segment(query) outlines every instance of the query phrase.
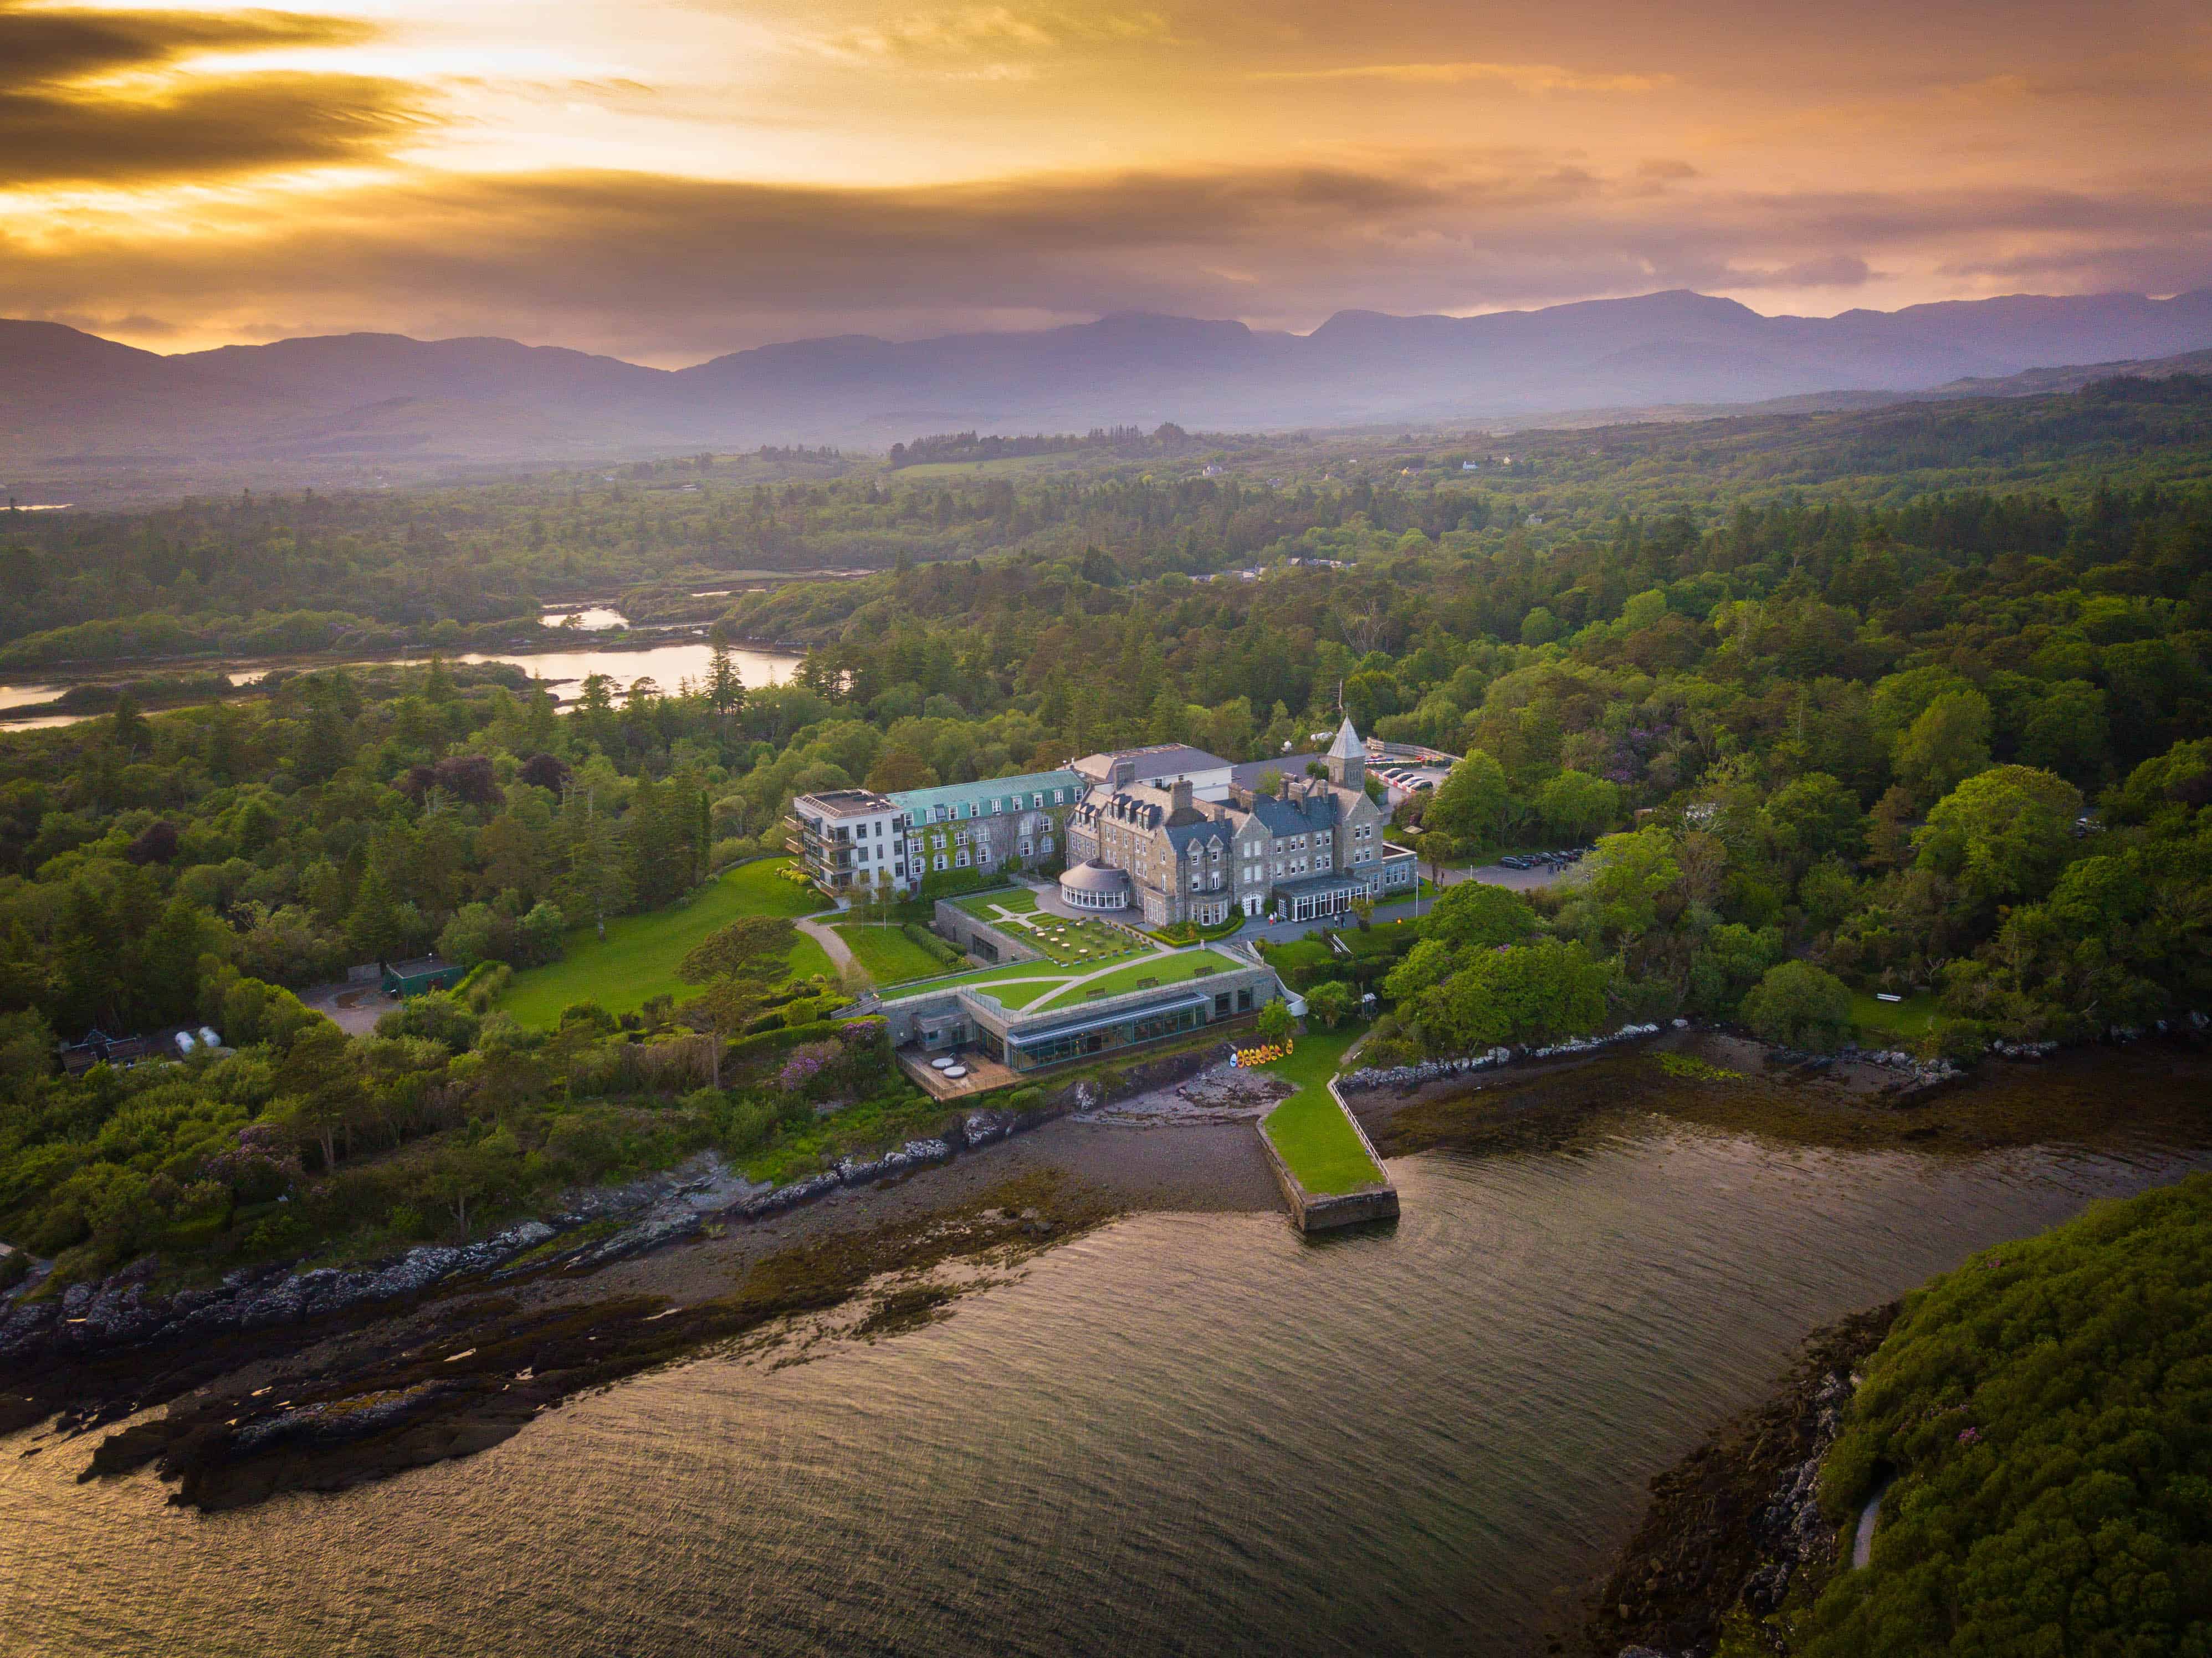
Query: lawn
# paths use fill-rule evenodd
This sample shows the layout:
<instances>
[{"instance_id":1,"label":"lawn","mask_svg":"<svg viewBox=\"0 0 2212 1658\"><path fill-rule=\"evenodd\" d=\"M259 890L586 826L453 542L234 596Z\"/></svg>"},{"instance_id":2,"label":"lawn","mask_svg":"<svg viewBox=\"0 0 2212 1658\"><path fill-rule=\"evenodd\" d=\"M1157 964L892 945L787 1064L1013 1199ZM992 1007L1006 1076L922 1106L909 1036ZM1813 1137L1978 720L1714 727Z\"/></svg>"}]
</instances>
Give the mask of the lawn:
<instances>
[{"instance_id":1,"label":"lawn","mask_svg":"<svg viewBox=\"0 0 2212 1658\"><path fill-rule=\"evenodd\" d=\"M1031 890L1017 887L957 901L957 908L1039 950L1051 960L1062 965L1092 966L1145 948L1118 928L1091 918L1070 920L1039 909Z\"/></svg>"},{"instance_id":2,"label":"lawn","mask_svg":"<svg viewBox=\"0 0 2212 1658\"><path fill-rule=\"evenodd\" d=\"M1014 914L1032 914L1038 908L1033 890L1017 885L1009 888L995 890L955 901L957 908L987 922L994 920L998 910Z\"/></svg>"},{"instance_id":3,"label":"lawn","mask_svg":"<svg viewBox=\"0 0 2212 1658\"><path fill-rule=\"evenodd\" d=\"M1161 987L1185 983L1199 976L1202 969L1224 971L1247 964L1205 949L1191 949L1171 953L1151 952L1145 958L1109 971L1087 969L1097 976L1086 977L1085 969L1072 971L1035 962L1014 963L943 981L931 988L967 987L990 993L1009 1009L1027 1010L1054 1003L1073 1008L1101 998L1136 991L1141 980L1153 980Z\"/></svg>"},{"instance_id":4,"label":"lawn","mask_svg":"<svg viewBox=\"0 0 2212 1658\"><path fill-rule=\"evenodd\" d=\"M1409 950L1419 936L1416 923L1409 919L1390 923L1376 923L1364 932L1354 926L1344 928L1338 935L1355 957L1386 954L1398 950Z\"/></svg>"},{"instance_id":5,"label":"lawn","mask_svg":"<svg viewBox=\"0 0 2212 1658\"><path fill-rule=\"evenodd\" d=\"M898 927L855 923L837 926L835 929L878 987L887 987L949 972L951 969L908 937Z\"/></svg>"},{"instance_id":6,"label":"lawn","mask_svg":"<svg viewBox=\"0 0 2212 1658\"><path fill-rule=\"evenodd\" d=\"M677 977L677 964L692 946L742 914L801 915L822 908L820 895L774 874L785 859L756 861L733 869L686 902L650 914L613 918L603 944L588 924L567 933L562 960L516 973L498 1006L527 1026L550 1027L571 1003L590 1000L617 1015L635 1011L657 994L683 998L693 990ZM832 971L822 946L802 935L787 958L793 976Z\"/></svg>"},{"instance_id":7,"label":"lawn","mask_svg":"<svg viewBox=\"0 0 2212 1658\"><path fill-rule=\"evenodd\" d=\"M1913 1041L1928 1033L1936 1013L1936 998L1927 994L1913 995L1900 1003L1883 1003L1869 993L1852 993L1852 1020L1866 1037Z\"/></svg>"},{"instance_id":8,"label":"lawn","mask_svg":"<svg viewBox=\"0 0 2212 1658\"><path fill-rule=\"evenodd\" d=\"M976 984L972 987L992 996L1010 1010L1024 1010L1071 982L1071 975L1060 975L1048 977L1016 977L993 981L987 984Z\"/></svg>"},{"instance_id":9,"label":"lawn","mask_svg":"<svg viewBox=\"0 0 2212 1658\"><path fill-rule=\"evenodd\" d=\"M1265 1068L1298 1084L1298 1090L1273 1109L1263 1121L1262 1130L1306 1191L1316 1196L1339 1195L1384 1181L1383 1173L1367 1152L1357 1131L1326 1086L1358 1031L1350 1029L1341 1032L1297 1036L1291 1055Z\"/></svg>"},{"instance_id":10,"label":"lawn","mask_svg":"<svg viewBox=\"0 0 2212 1658\"><path fill-rule=\"evenodd\" d=\"M1069 1001L1086 1001L1132 992L1146 987L1142 981L1153 981L1162 987L1187 982L1206 970L1223 971L1241 964L1206 949L1196 948L1170 953L1153 952L1116 970L1088 980L1066 995Z\"/></svg>"}]
</instances>

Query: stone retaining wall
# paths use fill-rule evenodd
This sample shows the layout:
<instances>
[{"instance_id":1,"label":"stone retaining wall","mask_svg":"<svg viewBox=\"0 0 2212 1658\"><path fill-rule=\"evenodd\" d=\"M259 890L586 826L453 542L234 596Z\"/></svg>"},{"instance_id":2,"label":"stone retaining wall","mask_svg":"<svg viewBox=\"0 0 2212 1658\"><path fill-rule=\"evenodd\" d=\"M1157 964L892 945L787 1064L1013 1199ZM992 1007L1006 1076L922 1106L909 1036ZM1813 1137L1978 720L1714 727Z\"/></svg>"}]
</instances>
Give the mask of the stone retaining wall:
<instances>
[{"instance_id":1,"label":"stone retaining wall","mask_svg":"<svg viewBox=\"0 0 2212 1658\"><path fill-rule=\"evenodd\" d=\"M939 899L933 908L932 929L959 948L995 963L1048 959L1041 950L1010 932L969 914L951 899ZM979 938L988 943L997 954L977 950L975 944ZM988 895L962 895L963 898Z\"/></svg>"},{"instance_id":2,"label":"stone retaining wall","mask_svg":"<svg viewBox=\"0 0 2212 1658\"><path fill-rule=\"evenodd\" d=\"M1265 1118L1258 1127L1261 1143L1290 1209L1292 1224L1302 1234L1335 1230L1374 1221L1396 1218L1401 1213L1398 1194L1386 1176L1382 1183L1341 1194L1316 1194L1305 1189L1265 1131ZM1383 1167L1382 1159L1332 1081L1328 1084L1330 1096L1379 1171Z\"/></svg>"}]
</instances>

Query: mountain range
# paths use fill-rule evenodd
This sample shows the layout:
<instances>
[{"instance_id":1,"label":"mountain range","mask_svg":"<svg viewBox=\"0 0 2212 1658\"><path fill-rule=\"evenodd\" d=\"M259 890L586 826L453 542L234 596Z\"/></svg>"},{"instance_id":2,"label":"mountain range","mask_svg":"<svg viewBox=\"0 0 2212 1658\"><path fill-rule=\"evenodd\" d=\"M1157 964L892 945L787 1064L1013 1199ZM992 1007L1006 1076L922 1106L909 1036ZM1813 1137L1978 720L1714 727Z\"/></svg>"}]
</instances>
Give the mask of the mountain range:
<instances>
[{"instance_id":1,"label":"mountain range","mask_svg":"<svg viewBox=\"0 0 2212 1658\"><path fill-rule=\"evenodd\" d=\"M876 446L927 432L970 428L1009 432L1159 422L1224 430L1512 419L1583 410L1757 403L1831 393L2006 391L2006 378L2069 365L2132 363L2212 348L2212 288L2158 300L2131 295L2017 296L1814 318L1763 315L1732 301L1680 291L1465 318L1341 312L1307 335L1255 331L1238 323L1130 313L1036 332L951 335L903 343L850 335L757 348L672 372L573 350L484 337L425 342L396 335L348 334L162 356L46 321L0 320L0 477L13 480L264 469L274 478L508 462L534 464L769 442Z\"/></svg>"}]
</instances>

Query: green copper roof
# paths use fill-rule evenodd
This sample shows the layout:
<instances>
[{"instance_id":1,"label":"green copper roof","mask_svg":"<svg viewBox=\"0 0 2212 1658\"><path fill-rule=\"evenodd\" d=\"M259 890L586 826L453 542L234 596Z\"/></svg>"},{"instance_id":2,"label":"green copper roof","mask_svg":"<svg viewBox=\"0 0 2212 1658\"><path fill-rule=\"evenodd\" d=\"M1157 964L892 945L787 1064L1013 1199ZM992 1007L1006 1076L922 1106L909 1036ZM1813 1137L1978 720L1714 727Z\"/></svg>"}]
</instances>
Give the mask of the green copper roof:
<instances>
[{"instance_id":1,"label":"green copper roof","mask_svg":"<svg viewBox=\"0 0 2212 1658\"><path fill-rule=\"evenodd\" d=\"M926 820L941 805L949 815L972 804L977 817L1018 810L1033 810L1031 796L1039 792L1046 793L1046 805L1071 805L1079 799L1087 786L1081 775L1071 770L1055 770L920 789L892 792L887 797L893 805L911 817L918 813ZM1063 791L1060 802L1051 800L1051 791ZM1019 803L1002 805L993 803L1013 801L1018 795Z\"/></svg>"}]
</instances>

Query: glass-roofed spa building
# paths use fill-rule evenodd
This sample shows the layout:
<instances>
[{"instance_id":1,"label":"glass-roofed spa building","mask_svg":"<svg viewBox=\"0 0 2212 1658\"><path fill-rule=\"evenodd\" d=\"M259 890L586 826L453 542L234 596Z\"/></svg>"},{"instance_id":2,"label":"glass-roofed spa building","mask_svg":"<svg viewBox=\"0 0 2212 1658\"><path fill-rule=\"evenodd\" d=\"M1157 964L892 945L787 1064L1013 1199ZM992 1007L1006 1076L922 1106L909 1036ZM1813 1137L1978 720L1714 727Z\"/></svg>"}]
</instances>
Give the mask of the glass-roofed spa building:
<instances>
[{"instance_id":1,"label":"glass-roofed spa building","mask_svg":"<svg viewBox=\"0 0 2212 1658\"><path fill-rule=\"evenodd\" d=\"M1017 1072L1037 1070L1158 1042L1249 1017L1285 993L1273 971L1231 950L1202 946L1122 957L1103 969L1065 966L1044 960L1018 962L954 979L936 981L911 994L888 999L881 1005L895 1048L927 1056L975 1052Z\"/></svg>"}]
</instances>

